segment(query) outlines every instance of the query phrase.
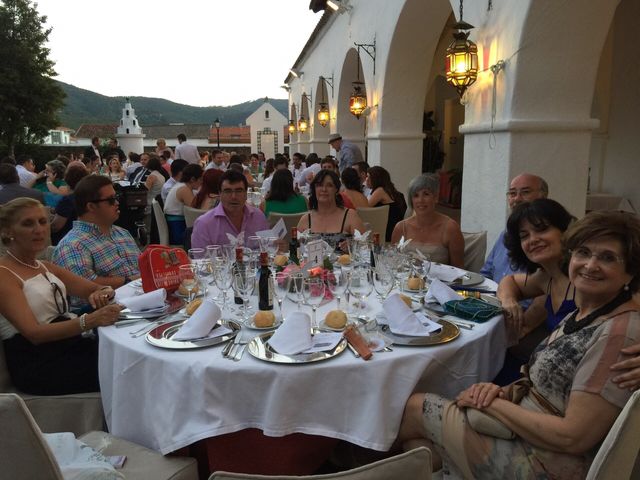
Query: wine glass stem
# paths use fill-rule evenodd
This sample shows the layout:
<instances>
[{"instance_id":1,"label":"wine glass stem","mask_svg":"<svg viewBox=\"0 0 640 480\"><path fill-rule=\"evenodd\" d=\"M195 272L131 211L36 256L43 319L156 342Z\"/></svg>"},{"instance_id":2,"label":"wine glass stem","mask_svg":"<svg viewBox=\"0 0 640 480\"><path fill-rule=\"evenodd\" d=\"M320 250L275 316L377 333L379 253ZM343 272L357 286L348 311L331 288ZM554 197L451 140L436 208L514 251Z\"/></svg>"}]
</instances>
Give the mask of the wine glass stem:
<instances>
[{"instance_id":1,"label":"wine glass stem","mask_svg":"<svg viewBox=\"0 0 640 480\"><path fill-rule=\"evenodd\" d=\"M316 306L312 305L312 330L315 330L318 326L316 322Z\"/></svg>"}]
</instances>

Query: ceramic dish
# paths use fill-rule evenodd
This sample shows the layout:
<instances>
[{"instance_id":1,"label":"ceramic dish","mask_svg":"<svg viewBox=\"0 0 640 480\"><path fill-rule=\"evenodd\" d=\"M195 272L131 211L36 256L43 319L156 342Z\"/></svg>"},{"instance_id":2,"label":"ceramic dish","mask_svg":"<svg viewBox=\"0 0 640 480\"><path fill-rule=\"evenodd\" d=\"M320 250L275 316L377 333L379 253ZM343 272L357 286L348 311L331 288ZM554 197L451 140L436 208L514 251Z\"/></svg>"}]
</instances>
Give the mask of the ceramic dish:
<instances>
[{"instance_id":1,"label":"ceramic dish","mask_svg":"<svg viewBox=\"0 0 640 480\"><path fill-rule=\"evenodd\" d=\"M239 323L232 321L228 321L224 324L233 331L231 333L216 337L199 339L188 341L173 340L172 338L180 328L186 320L179 320L162 324L152 329L146 336L146 341L152 345L160 348L178 350L195 349L218 345L226 342L232 339L237 335L241 328Z\"/></svg>"},{"instance_id":2,"label":"ceramic dish","mask_svg":"<svg viewBox=\"0 0 640 480\"><path fill-rule=\"evenodd\" d=\"M251 318L245 321L244 324L247 328L255 330L261 330L266 331L275 329L281 325L282 321L280 317L281 316L276 316L276 318L274 324L270 326L266 327L260 327L255 325L255 323L254 318Z\"/></svg>"},{"instance_id":3,"label":"ceramic dish","mask_svg":"<svg viewBox=\"0 0 640 480\"><path fill-rule=\"evenodd\" d=\"M432 335L416 337L393 334L387 325L378 325L377 329L382 334L390 339L395 345L418 346L430 346L437 345L449 342L457 338L461 334L458 326L444 319L439 319L438 322L443 326L441 331Z\"/></svg>"}]
</instances>

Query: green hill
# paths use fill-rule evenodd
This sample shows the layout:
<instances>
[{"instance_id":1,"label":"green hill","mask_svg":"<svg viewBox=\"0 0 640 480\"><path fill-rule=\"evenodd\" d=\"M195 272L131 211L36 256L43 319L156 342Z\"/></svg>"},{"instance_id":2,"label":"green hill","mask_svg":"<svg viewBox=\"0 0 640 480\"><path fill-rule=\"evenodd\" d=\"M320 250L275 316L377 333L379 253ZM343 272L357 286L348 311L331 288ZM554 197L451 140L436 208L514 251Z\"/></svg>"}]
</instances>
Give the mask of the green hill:
<instances>
[{"instance_id":1,"label":"green hill","mask_svg":"<svg viewBox=\"0 0 640 480\"><path fill-rule=\"evenodd\" d=\"M226 126L239 125L263 103L263 98L231 106L196 107L175 103L164 99L132 96L130 99L142 126L175 123L198 124L212 124L217 117ZM110 97L76 87L62 82L58 82L67 95L64 108L59 115L62 126L76 129L83 124L103 124L116 123L120 120L125 97ZM287 99L269 99L270 103L284 115L288 118L287 107Z\"/></svg>"}]
</instances>

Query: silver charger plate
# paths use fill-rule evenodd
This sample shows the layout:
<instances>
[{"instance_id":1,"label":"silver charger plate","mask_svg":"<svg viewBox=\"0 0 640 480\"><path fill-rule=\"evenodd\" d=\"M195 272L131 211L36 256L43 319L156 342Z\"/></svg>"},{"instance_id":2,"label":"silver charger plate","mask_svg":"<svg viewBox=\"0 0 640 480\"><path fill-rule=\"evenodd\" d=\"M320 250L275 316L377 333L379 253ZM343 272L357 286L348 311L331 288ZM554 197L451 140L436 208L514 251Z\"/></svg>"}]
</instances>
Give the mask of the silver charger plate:
<instances>
[{"instance_id":1,"label":"silver charger plate","mask_svg":"<svg viewBox=\"0 0 640 480\"><path fill-rule=\"evenodd\" d=\"M151 330L145 337L147 342L154 346L161 348L179 350L203 348L218 345L224 343L232 339L237 335L241 328L240 324L234 321L229 321L225 322L226 326L233 330L231 333L217 337L211 338L206 338L199 340L184 341L174 340L172 338L183 324L187 320L178 320L163 324Z\"/></svg>"},{"instance_id":2,"label":"silver charger plate","mask_svg":"<svg viewBox=\"0 0 640 480\"><path fill-rule=\"evenodd\" d=\"M437 345L449 342L457 338L460 334L460 329L455 324L443 319L437 320L443 327L439 333L427 336L422 336L418 337L399 335L394 334L386 325L378 325L378 331L391 340L395 345L416 346L430 346Z\"/></svg>"},{"instance_id":3,"label":"silver charger plate","mask_svg":"<svg viewBox=\"0 0 640 480\"><path fill-rule=\"evenodd\" d=\"M484 282L485 277L477 273L473 272L466 272L466 273L454 281L449 283L450 285L463 286L475 286L480 284Z\"/></svg>"},{"instance_id":4,"label":"silver charger plate","mask_svg":"<svg viewBox=\"0 0 640 480\"><path fill-rule=\"evenodd\" d=\"M344 351L347 345L346 339L342 338L335 348L329 351L323 352L317 352L306 354L302 353L293 355L286 355L278 353L272 349L268 342L274 332L268 332L255 337L248 345L248 352L257 359L273 363L288 364L303 364L326 360L335 357Z\"/></svg>"},{"instance_id":5,"label":"silver charger plate","mask_svg":"<svg viewBox=\"0 0 640 480\"><path fill-rule=\"evenodd\" d=\"M184 300L174 295L167 296L165 303L167 308L160 311L156 310L148 312L131 312L121 311L119 317L121 320L136 320L156 318L168 315L176 312L182 308L185 304Z\"/></svg>"}]
</instances>

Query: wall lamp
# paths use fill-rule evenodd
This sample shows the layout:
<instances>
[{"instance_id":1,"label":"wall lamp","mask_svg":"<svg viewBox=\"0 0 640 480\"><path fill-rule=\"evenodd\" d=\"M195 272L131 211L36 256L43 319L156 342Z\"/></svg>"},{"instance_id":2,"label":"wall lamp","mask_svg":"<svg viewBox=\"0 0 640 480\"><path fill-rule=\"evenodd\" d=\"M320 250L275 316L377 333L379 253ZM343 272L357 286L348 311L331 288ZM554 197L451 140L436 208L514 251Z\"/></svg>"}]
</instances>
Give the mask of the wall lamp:
<instances>
[{"instance_id":1,"label":"wall lamp","mask_svg":"<svg viewBox=\"0 0 640 480\"><path fill-rule=\"evenodd\" d=\"M343 1L337 0L327 0L326 5L334 11L338 13L338 14L342 14L351 11L353 7L348 5L346 1L344 0Z\"/></svg>"},{"instance_id":2,"label":"wall lamp","mask_svg":"<svg viewBox=\"0 0 640 480\"><path fill-rule=\"evenodd\" d=\"M306 102L308 111L310 110L309 107L312 103L311 98L312 94L303 93L302 98L302 104L300 110L300 115L298 121L297 130L304 134L308 129L309 125L309 121L305 117L303 111Z\"/></svg>"},{"instance_id":3,"label":"wall lamp","mask_svg":"<svg viewBox=\"0 0 640 480\"><path fill-rule=\"evenodd\" d=\"M299 78L303 76L304 72L303 72L296 68L293 68L289 70L292 75L297 78Z\"/></svg>"},{"instance_id":4,"label":"wall lamp","mask_svg":"<svg viewBox=\"0 0 640 480\"><path fill-rule=\"evenodd\" d=\"M477 45L468 39L471 30L473 26L463 21L463 0L460 0L460 21L453 26L458 31L453 34L454 40L448 47L446 53L446 62L445 69L447 82L453 85L457 90L461 98L466 89L476 81L478 72L478 62Z\"/></svg>"}]
</instances>

